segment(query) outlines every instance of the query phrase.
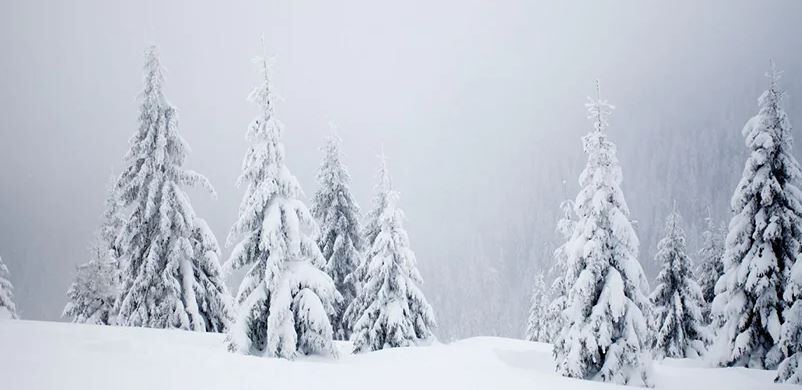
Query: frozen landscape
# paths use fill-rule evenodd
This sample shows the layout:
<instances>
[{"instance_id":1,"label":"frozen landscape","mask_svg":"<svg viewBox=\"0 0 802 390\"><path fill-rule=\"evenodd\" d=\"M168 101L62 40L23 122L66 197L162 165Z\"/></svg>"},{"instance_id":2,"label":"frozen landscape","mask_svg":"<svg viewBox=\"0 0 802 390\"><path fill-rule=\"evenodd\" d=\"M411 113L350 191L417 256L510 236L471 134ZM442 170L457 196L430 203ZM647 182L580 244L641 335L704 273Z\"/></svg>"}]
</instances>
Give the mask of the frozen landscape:
<instances>
[{"instance_id":1,"label":"frozen landscape","mask_svg":"<svg viewBox=\"0 0 802 390\"><path fill-rule=\"evenodd\" d=\"M664 3L591 0L577 2L456 0L381 2L373 0L83 1L30 0L0 3L0 130L0 390L399 389L567 389L770 390L802 385L802 109L802 0L678 0Z\"/></svg>"},{"instance_id":2,"label":"frozen landscape","mask_svg":"<svg viewBox=\"0 0 802 390\"><path fill-rule=\"evenodd\" d=\"M498 337L478 337L424 347L392 349L357 355L350 354L348 344L338 343L340 358L307 357L292 361L245 356L227 352L222 335L169 330L113 327L28 321L0 321L0 377L5 389L118 390L290 389L331 389L364 390L380 388L385 390L434 389L547 389L572 390L633 389L629 387L566 378L555 374L550 345ZM719 389L735 390L794 389L798 386L773 384L774 372L741 368L710 369L698 360L668 360L653 365L655 388L668 390Z\"/></svg>"}]
</instances>

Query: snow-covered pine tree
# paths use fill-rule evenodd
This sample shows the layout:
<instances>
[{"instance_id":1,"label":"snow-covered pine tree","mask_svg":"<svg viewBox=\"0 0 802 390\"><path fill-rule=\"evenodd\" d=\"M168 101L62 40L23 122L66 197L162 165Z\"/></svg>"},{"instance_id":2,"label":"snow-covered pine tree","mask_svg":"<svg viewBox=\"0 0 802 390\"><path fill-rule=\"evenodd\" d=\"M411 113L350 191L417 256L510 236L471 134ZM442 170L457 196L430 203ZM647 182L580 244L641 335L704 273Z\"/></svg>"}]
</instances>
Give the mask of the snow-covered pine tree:
<instances>
[{"instance_id":1,"label":"snow-covered pine tree","mask_svg":"<svg viewBox=\"0 0 802 390\"><path fill-rule=\"evenodd\" d=\"M90 244L90 261L77 267L75 278L67 292L68 302L64 309L62 316L69 317L73 322L106 325L113 324L115 319L113 310L115 301L118 294L118 272L116 260L112 255L105 241L99 237Z\"/></svg>"},{"instance_id":2,"label":"snow-covered pine tree","mask_svg":"<svg viewBox=\"0 0 802 390\"><path fill-rule=\"evenodd\" d=\"M386 192L378 197L384 201L384 207L378 215L377 224L378 230L365 262L361 264L359 274L364 275L364 283L356 298L347 309L346 318L355 318L352 337L355 352L365 352L389 348L410 346L433 338L432 329L436 325L433 311L419 288L422 279L417 269L415 256L409 245L408 237L403 225L403 212L397 207L398 193L390 188L386 165L386 160L382 157L379 177L380 181L379 190Z\"/></svg>"},{"instance_id":3,"label":"snow-covered pine tree","mask_svg":"<svg viewBox=\"0 0 802 390\"><path fill-rule=\"evenodd\" d=\"M16 319L17 317L16 307L13 298L13 286L9 279L9 273L8 269L0 257L0 319Z\"/></svg>"},{"instance_id":4,"label":"snow-covered pine tree","mask_svg":"<svg viewBox=\"0 0 802 390\"><path fill-rule=\"evenodd\" d=\"M549 343L553 343L555 339L562 327L563 321L563 313L567 304L568 287L565 282L565 274L567 270L568 254L568 250L567 246L573 233L575 221L574 201L566 200L561 203L560 207L563 212L563 215L557 224L557 232L566 241L554 251L554 263L550 271L554 276L552 284L550 287L549 295L552 299L546 310L546 336Z\"/></svg>"},{"instance_id":5,"label":"snow-covered pine tree","mask_svg":"<svg viewBox=\"0 0 802 390\"><path fill-rule=\"evenodd\" d=\"M198 331L223 332L230 320L230 298L224 282L219 261L219 250L216 240L204 221L196 215L182 186L202 185L213 193L213 189L206 178L195 172L182 168L189 149L186 141L178 134L176 109L168 102L162 91L163 75L155 46L146 50L145 85L142 95L138 130L130 142L130 149L125 159L126 167L117 182L115 190L123 213L124 223L116 241L123 269L120 289L116 303L118 311L117 325L162 328L177 328Z\"/></svg>"},{"instance_id":6,"label":"snow-covered pine tree","mask_svg":"<svg viewBox=\"0 0 802 390\"><path fill-rule=\"evenodd\" d=\"M334 355L333 332L329 317L333 312L337 294L334 283L324 271L325 260L312 236L318 229L313 216L300 199L303 195L301 187L286 165L284 148L281 139L282 127L274 114L273 96L266 59L260 57L257 61L261 71L261 82L248 98L258 106L259 112L249 127L246 137L251 143L244 159L242 172L237 184L247 186L237 219L228 236L227 245L236 244L225 268L234 270L248 267L236 298L237 314L228 336L229 350L241 353L291 359L297 356L316 353Z\"/></svg>"},{"instance_id":7,"label":"snow-covered pine tree","mask_svg":"<svg viewBox=\"0 0 802 390\"><path fill-rule=\"evenodd\" d=\"M707 215L706 222L707 226L702 235L703 242L698 254L699 254L700 263L697 269L697 277L698 283L702 291L704 302L702 309L702 314L706 325L711 324L711 307L715 294L715 284L723 273L723 266L722 259L724 251L724 238L726 234L726 229L723 225L717 227L711 215Z\"/></svg>"},{"instance_id":8,"label":"snow-covered pine tree","mask_svg":"<svg viewBox=\"0 0 802 390\"><path fill-rule=\"evenodd\" d=\"M335 338L339 340L349 340L351 333L349 323L344 316L344 312L356 296L357 288L353 273L361 263L362 253L362 240L359 222L359 208L350 191L350 176L341 161L339 149L342 141L335 133L327 138L323 149L325 155L317 176L319 188L313 198L312 212L320 227L320 233L317 241L326 263L326 271L333 280L336 288L343 298L336 303L331 320Z\"/></svg>"},{"instance_id":9,"label":"snow-covered pine tree","mask_svg":"<svg viewBox=\"0 0 802 390\"><path fill-rule=\"evenodd\" d=\"M710 337L704 324L701 308L704 304L702 292L693 277L691 260L686 253L685 233L681 226L680 214L675 210L666 218L665 229L665 236L658 244L658 251L654 260L663 266L657 277L657 286L650 297L653 307L653 316L655 328L653 332L653 354L658 357L684 358L701 356Z\"/></svg>"},{"instance_id":10,"label":"snow-covered pine tree","mask_svg":"<svg viewBox=\"0 0 802 390\"><path fill-rule=\"evenodd\" d=\"M386 164L386 158L383 152L379 156L380 164L376 175L377 181L373 188L374 192L372 200L372 207L367 214L361 232L363 251L361 258L361 262L348 278L349 282L354 283L357 287L357 294L354 299L359 298L359 291L366 282L367 261L374 242L380 231L380 218L387 205L387 198L392 186ZM361 313L356 307L362 307L358 304L353 304L353 299L344 313L344 320L346 323L346 327L352 331Z\"/></svg>"},{"instance_id":11,"label":"snow-covered pine tree","mask_svg":"<svg viewBox=\"0 0 802 390\"><path fill-rule=\"evenodd\" d=\"M526 340L531 341L550 343L552 341L550 338L546 314L549 303L548 291L546 290L543 272L540 271L535 274L530 302L531 302L526 330Z\"/></svg>"},{"instance_id":12,"label":"snow-covered pine tree","mask_svg":"<svg viewBox=\"0 0 802 390\"><path fill-rule=\"evenodd\" d=\"M777 85L779 75L772 64L769 89L759 97L759 113L748 121L743 130L746 145L750 151L741 179L732 198L731 205L734 215L730 223L723 256L724 273L716 285L716 296L712 308L714 318L719 328L715 349L718 353L718 363L723 366L742 366L771 369L776 367L783 359L787 345L780 348L783 309L787 306L783 301L784 287L790 270L800 256L800 242L802 238L802 194L799 189L800 167L792 152L791 126L782 106L783 93ZM796 294L792 286L787 296L793 301Z\"/></svg>"},{"instance_id":13,"label":"snow-covered pine tree","mask_svg":"<svg viewBox=\"0 0 802 390\"><path fill-rule=\"evenodd\" d=\"M116 317L114 309L116 298L119 292L120 276L116 238L123 223L113 185L106 200L101 226L95 238L90 245L90 261L77 267L75 279L67 291L68 302L64 309L62 316L70 317L73 322L106 325L114 324Z\"/></svg>"},{"instance_id":14,"label":"snow-covered pine tree","mask_svg":"<svg viewBox=\"0 0 802 390\"><path fill-rule=\"evenodd\" d=\"M633 385L649 385L650 360L646 338L648 333L647 320L649 302L646 294L648 283L637 258L639 242L629 217L629 211L620 187L622 176L614 144L606 138L607 118L613 107L599 97L597 81L597 97L587 104L595 129L583 138L584 149L588 156L588 162L579 179L581 189L575 201L577 218L572 237L567 245L568 251L567 269L564 282L569 286L568 301L563 316L565 321L554 345L558 373L570 377Z\"/></svg>"}]
</instances>

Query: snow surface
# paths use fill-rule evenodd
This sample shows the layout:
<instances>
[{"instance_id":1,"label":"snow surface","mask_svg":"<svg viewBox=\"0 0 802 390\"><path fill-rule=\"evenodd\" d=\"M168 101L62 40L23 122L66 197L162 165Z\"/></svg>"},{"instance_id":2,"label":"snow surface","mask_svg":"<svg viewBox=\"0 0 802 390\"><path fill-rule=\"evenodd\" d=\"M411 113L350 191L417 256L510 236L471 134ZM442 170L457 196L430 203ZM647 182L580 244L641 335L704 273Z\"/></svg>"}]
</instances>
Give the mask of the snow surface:
<instances>
[{"instance_id":1,"label":"snow surface","mask_svg":"<svg viewBox=\"0 0 802 390\"><path fill-rule=\"evenodd\" d=\"M554 373L551 347L546 344L505 338L481 337L425 347L402 348L352 355L348 343L338 342L340 358L307 357L294 361L248 356L226 352L223 335L182 331L12 320L0 320L0 388L17 390L166 389L349 389L525 389L630 389L634 388L560 377ZM796 386L773 384L774 372L740 368L706 368L700 360L668 360L655 363L653 378L656 389L729 389L792 389Z\"/></svg>"}]
</instances>

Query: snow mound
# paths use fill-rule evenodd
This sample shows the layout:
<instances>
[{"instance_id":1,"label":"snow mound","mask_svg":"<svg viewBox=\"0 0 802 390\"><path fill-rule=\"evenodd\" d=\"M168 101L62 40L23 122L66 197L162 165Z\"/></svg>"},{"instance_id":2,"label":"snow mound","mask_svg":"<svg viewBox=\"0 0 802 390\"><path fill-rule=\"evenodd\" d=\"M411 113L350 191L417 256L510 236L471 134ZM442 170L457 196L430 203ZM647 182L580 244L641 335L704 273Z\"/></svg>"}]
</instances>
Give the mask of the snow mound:
<instances>
[{"instance_id":1,"label":"snow mound","mask_svg":"<svg viewBox=\"0 0 802 390\"><path fill-rule=\"evenodd\" d=\"M246 356L227 352L223 335L171 330L162 330L30 321L0 320L0 389L19 390L102 390L260 389L346 389L350 390L443 389L628 389L632 388L566 378L555 375L550 345L504 338L482 337L462 340L454 343L410 348L402 348L352 355L348 343L338 343L340 358L306 357L293 361ZM790 389L796 387L773 384L774 372L737 368L707 368L699 361L670 359L654 366L655 388L683 390L702 389Z\"/></svg>"}]
</instances>

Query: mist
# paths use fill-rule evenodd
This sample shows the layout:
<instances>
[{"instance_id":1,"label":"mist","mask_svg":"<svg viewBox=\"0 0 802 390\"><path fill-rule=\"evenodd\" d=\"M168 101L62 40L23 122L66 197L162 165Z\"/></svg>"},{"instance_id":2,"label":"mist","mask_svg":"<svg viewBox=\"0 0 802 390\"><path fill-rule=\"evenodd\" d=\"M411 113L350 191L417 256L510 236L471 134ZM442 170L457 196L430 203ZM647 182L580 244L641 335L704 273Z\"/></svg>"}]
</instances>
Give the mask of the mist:
<instances>
[{"instance_id":1,"label":"mist","mask_svg":"<svg viewBox=\"0 0 802 390\"><path fill-rule=\"evenodd\" d=\"M136 130L144 48L158 45L166 72L166 95L179 108L180 132L193 148L186 166L207 176L218 191L215 199L200 191L189 191L196 213L208 221L221 244L235 219L242 191L234 186L247 144L243 134L256 109L244 99L259 79L251 58L264 53L273 58L273 79L280 96L277 113L283 123L288 164L309 197L315 190L323 138L336 122L354 192L364 212L368 209L380 151L384 150L424 281L423 287L439 320L438 335L444 339L477 335L521 336L525 322L532 276L537 269L548 270L559 238L554 231L561 201L576 197L578 176L585 162L580 137L592 129L584 105L599 78L603 96L616 106L609 129L624 172L623 188L640 238L640 260L650 278L657 273L652 259L665 216L677 202L694 252L709 209L716 221L729 221L729 200L741 174L746 154L741 128L757 110L757 98L766 87L770 57L784 73L781 82L794 135L800 139L802 82L802 3L797 1L676 1L672 2L600 1L584 4L523 1L407 1L399 3L360 1L111 2L98 0L71 2L32 0L0 3L0 254L10 271L19 313L25 319L60 320L75 266L88 260L87 247L98 225L109 180L120 171L128 139Z\"/></svg>"}]
</instances>

